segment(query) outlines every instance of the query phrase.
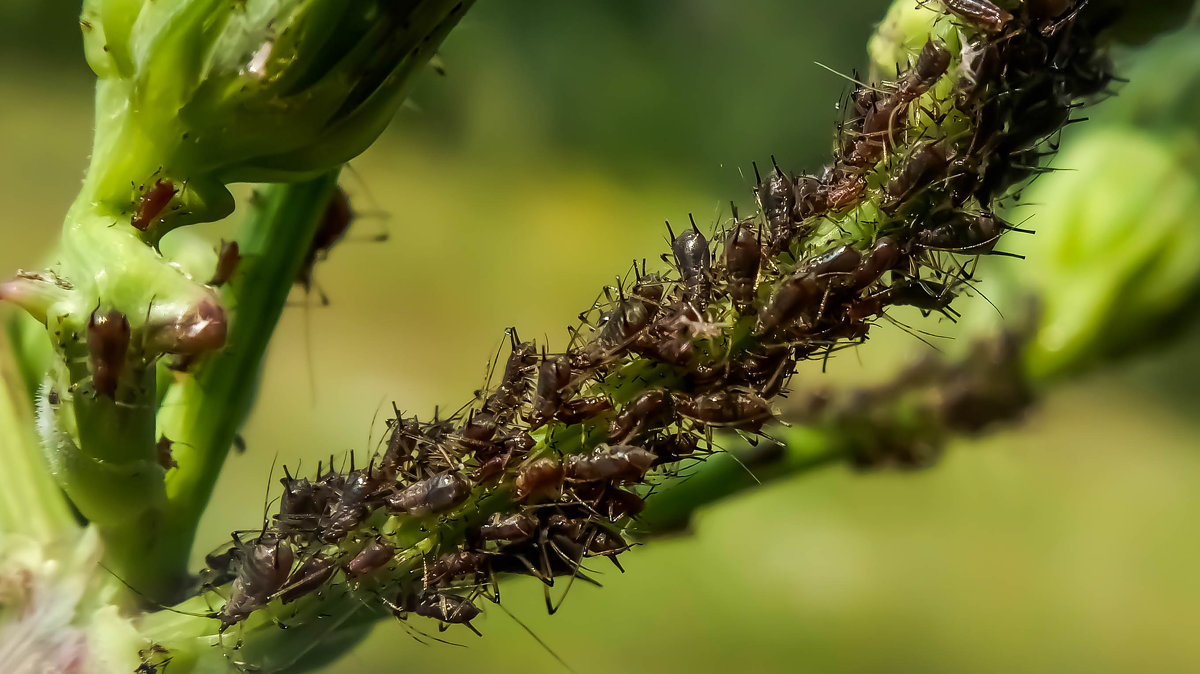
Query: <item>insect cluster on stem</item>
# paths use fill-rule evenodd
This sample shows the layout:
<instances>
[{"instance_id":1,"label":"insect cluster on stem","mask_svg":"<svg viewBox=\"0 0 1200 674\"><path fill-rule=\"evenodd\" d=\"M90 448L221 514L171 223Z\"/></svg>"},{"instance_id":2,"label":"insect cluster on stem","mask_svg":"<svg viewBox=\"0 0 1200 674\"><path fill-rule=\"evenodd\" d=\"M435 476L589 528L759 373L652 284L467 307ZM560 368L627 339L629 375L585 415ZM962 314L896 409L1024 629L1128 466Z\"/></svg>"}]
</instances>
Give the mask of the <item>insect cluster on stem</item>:
<instances>
[{"instance_id":1,"label":"insect cluster on stem","mask_svg":"<svg viewBox=\"0 0 1200 674\"><path fill-rule=\"evenodd\" d=\"M1100 27L1073 2L1030 2L1009 13L984 0L945 1L944 7L958 17L963 43L957 55L945 42L931 38L911 66L890 82L858 86L838 133L834 160L815 175L794 176L775 166L757 181L758 212L706 236L695 223L671 237L672 273L647 273L644 262L583 314L568 349L553 353L510 332L511 350L499 377L457 414L424 422L397 412L389 422L385 446L366 466L337 471L333 462L310 478L286 475L277 512L256 541L237 546L230 596L218 615L223 630L276 598L295 602L337 583L376 599L396 616L422 615L446 624L471 624L480 596L497 599L494 578L505 573L534 576L549 588L559 577L590 579L583 565L591 557L616 558L631 545L626 531L657 481L678 473L715 450L713 431L736 431L753 443L774 416L770 400L784 393L797 364L867 338L871 324L893 306L908 305L954 317L950 304L970 278L966 260L993 253L1000 236L1013 228L993 211L1014 186L1034 174L1049 138L1067 124L1080 99L1102 93L1111 78L1108 62L1092 41ZM886 452L856 459L878 465L903 463L904 456ZM827 236L850 218L865 235Z\"/></svg>"}]
</instances>

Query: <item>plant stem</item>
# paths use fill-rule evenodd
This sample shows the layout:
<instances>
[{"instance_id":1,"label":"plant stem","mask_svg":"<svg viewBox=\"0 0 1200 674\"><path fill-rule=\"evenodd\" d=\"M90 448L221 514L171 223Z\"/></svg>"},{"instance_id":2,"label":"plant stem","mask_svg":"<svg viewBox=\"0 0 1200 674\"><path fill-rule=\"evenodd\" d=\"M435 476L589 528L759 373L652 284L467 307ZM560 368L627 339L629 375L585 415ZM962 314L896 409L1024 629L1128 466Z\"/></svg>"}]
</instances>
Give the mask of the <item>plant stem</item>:
<instances>
[{"instance_id":1,"label":"plant stem","mask_svg":"<svg viewBox=\"0 0 1200 674\"><path fill-rule=\"evenodd\" d=\"M168 590L185 575L195 530L237 432L249 412L257 392L259 372L270 339L337 180L338 170L309 181L292 184L265 186L258 195L238 243L244 257L226 300L233 319L226 348L208 358L193 376L188 376L170 390L158 415L159 432L174 442L172 455L179 467L166 476L167 506L161 529L152 536L142 536L146 546L140 551L147 563L139 575L146 588Z\"/></svg>"},{"instance_id":2,"label":"plant stem","mask_svg":"<svg viewBox=\"0 0 1200 674\"><path fill-rule=\"evenodd\" d=\"M77 530L78 526L62 492L47 470L34 428L34 418L22 376L15 360L6 334L0 330L0 461L3 465L4 485L0 492L0 535L26 534L46 543L67 532Z\"/></svg>"}]
</instances>

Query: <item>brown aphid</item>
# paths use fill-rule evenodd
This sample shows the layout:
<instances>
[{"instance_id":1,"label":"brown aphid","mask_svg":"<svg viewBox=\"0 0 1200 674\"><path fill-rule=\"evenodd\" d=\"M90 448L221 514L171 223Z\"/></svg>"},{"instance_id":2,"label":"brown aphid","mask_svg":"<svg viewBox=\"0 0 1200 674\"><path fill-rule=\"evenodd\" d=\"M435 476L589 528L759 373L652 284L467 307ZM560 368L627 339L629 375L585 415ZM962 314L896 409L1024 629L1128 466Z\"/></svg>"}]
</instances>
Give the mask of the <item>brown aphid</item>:
<instances>
[{"instance_id":1,"label":"brown aphid","mask_svg":"<svg viewBox=\"0 0 1200 674\"><path fill-rule=\"evenodd\" d=\"M460 505L471 495L471 483L457 472L447 472L438 474L410 485L398 492L388 496L386 500L387 507L391 512L405 513L416 516L424 516L446 512Z\"/></svg>"},{"instance_id":2,"label":"brown aphid","mask_svg":"<svg viewBox=\"0 0 1200 674\"><path fill-rule=\"evenodd\" d=\"M1000 33L1013 18L1011 14L988 0L940 0L949 11L962 17L979 29L988 33Z\"/></svg>"},{"instance_id":3,"label":"brown aphid","mask_svg":"<svg viewBox=\"0 0 1200 674\"><path fill-rule=\"evenodd\" d=\"M806 270L803 269L782 282L759 313L754 332L757 336L766 335L792 323L807 308L814 307L820 302L821 296L816 276Z\"/></svg>"},{"instance_id":4,"label":"brown aphid","mask_svg":"<svg viewBox=\"0 0 1200 674\"><path fill-rule=\"evenodd\" d=\"M642 480L657 458L652 452L640 447L629 445L610 445L602 444L585 454L568 456L565 466L565 475L567 479L582 482L634 482Z\"/></svg>"},{"instance_id":5,"label":"brown aphid","mask_svg":"<svg viewBox=\"0 0 1200 674\"><path fill-rule=\"evenodd\" d=\"M561 406L561 391L571 382L571 369L566 359L558 356L544 357L538 371L538 380L530 412L527 419L533 429L543 426L552 419Z\"/></svg>"},{"instance_id":6,"label":"brown aphid","mask_svg":"<svg viewBox=\"0 0 1200 674\"><path fill-rule=\"evenodd\" d=\"M483 406L485 410L494 414L499 419L511 418L514 410L522 401L529 386L529 380L538 363L536 348L532 342L519 342L514 331L510 331L511 352L506 364L501 382L486 400Z\"/></svg>"},{"instance_id":7,"label":"brown aphid","mask_svg":"<svg viewBox=\"0 0 1200 674\"><path fill-rule=\"evenodd\" d=\"M795 202L793 214L796 221L801 221L822 214L828 210L829 206L823 181L815 176L804 175L797 179L795 185Z\"/></svg>"},{"instance_id":8,"label":"brown aphid","mask_svg":"<svg viewBox=\"0 0 1200 674\"><path fill-rule=\"evenodd\" d=\"M913 241L919 246L927 249L948 251L966 254L1002 254L994 252L994 248L1006 226L1001 220L988 213L973 215L965 213L952 213L942 217L940 222L931 227L916 231Z\"/></svg>"},{"instance_id":9,"label":"brown aphid","mask_svg":"<svg viewBox=\"0 0 1200 674\"><path fill-rule=\"evenodd\" d=\"M851 205L860 198L867 186L867 182L863 177L855 174L845 176L840 180L830 186L826 198L830 211L839 211Z\"/></svg>"},{"instance_id":10,"label":"brown aphid","mask_svg":"<svg viewBox=\"0 0 1200 674\"><path fill-rule=\"evenodd\" d=\"M176 194L178 190L172 182L158 178L155 183L140 196L135 210L131 220L131 225L140 231L145 231L160 217Z\"/></svg>"},{"instance_id":11,"label":"brown aphid","mask_svg":"<svg viewBox=\"0 0 1200 674\"><path fill-rule=\"evenodd\" d=\"M296 600L321 588L331 579L338 569L336 560L332 557L318 552L302 563L288 578L284 587L279 594L284 605Z\"/></svg>"},{"instance_id":12,"label":"brown aphid","mask_svg":"<svg viewBox=\"0 0 1200 674\"><path fill-rule=\"evenodd\" d=\"M539 527L537 519L526 513L522 512L504 516L499 513L494 513L488 523L481 526L479 532L481 540L492 541L507 543L520 543L531 539L537 534Z\"/></svg>"},{"instance_id":13,"label":"brown aphid","mask_svg":"<svg viewBox=\"0 0 1200 674\"><path fill-rule=\"evenodd\" d=\"M564 468L561 461L547 457L543 457L528 463L522 467L515 481L514 496L517 501L524 501L555 492L560 489L564 478Z\"/></svg>"},{"instance_id":14,"label":"brown aphid","mask_svg":"<svg viewBox=\"0 0 1200 674\"><path fill-rule=\"evenodd\" d=\"M556 414L556 418L561 422L567 424L577 424L595 417L613 407L611 400L606 396L592 396L564 401Z\"/></svg>"},{"instance_id":15,"label":"brown aphid","mask_svg":"<svg viewBox=\"0 0 1200 674\"><path fill-rule=\"evenodd\" d=\"M723 267L725 272L727 289L735 307L744 315L753 311L758 277L762 259L762 247L757 237L748 224L743 223L736 226L726 239L723 251Z\"/></svg>"},{"instance_id":16,"label":"brown aphid","mask_svg":"<svg viewBox=\"0 0 1200 674\"><path fill-rule=\"evenodd\" d=\"M483 460L475 471L471 476L471 481L480 485L493 481L503 475L512 459L512 453L504 453L491 456Z\"/></svg>"},{"instance_id":17,"label":"brown aphid","mask_svg":"<svg viewBox=\"0 0 1200 674\"><path fill-rule=\"evenodd\" d=\"M761 209L767 220L772 240L786 239L791 228L792 218L796 200L795 184L778 166L772 157L773 169L764 181L759 176L757 166L754 166L758 186L755 191Z\"/></svg>"},{"instance_id":18,"label":"brown aphid","mask_svg":"<svg viewBox=\"0 0 1200 674\"><path fill-rule=\"evenodd\" d=\"M155 446L157 463L165 470L179 467L173 457L171 448L174 443L164 435L161 435Z\"/></svg>"},{"instance_id":19,"label":"brown aphid","mask_svg":"<svg viewBox=\"0 0 1200 674\"><path fill-rule=\"evenodd\" d=\"M927 186L943 173L949 164L949 157L940 143L929 143L919 147L910 154L900 172L891 178L887 186L885 195L881 202L881 209L886 213L892 213L906 200L919 190Z\"/></svg>"},{"instance_id":20,"label":"brown aphid","mask_svg":"<svg viewBox=\"0 0 1200 674\"><path fill-rule=\"evenodd\" d=\"M667 421L670 417L672 409L672 399L666 391L656 389L644 392L625 405L610 423L609 436L610 441L618 444L623 443Z\"/></svg>"},{"instance_id":21,"label":"brown aphid","mask_svg":"<svg viewBox=\"0 0 1200 674\"><path fill-rule=\"evenodd\" d=\"M236 241L226 241L222 240L214 274L208 285L218 287L230 282L241 260L239 245Z\"/></svg>"},{"instance_id":22,"label":"brown aphid","mask_svg":"<svg viewBox=\"0 0 1200 674\"><path fill-rule=\"evenodd\" d=\"M368 501L377 490L379 485L368 468L351 471L344 479L335 499L331 499L332 507L319 519L320 539L327 543L336 543L365 519L368 513Z\"/></svg>"},{"instance_id":23,"label":"brown aphid","mask_svg":"<svg viewBox=\"0 0 1200 674\"><path fill-rule=\"evenodd\" d=\"M354 213L347 194L343 189L337 186L328 202L311 240L303 262L297 275L296 282L302 286L306 292L311 291L313 284L313 273L316 263L326 257L331 249L345 236L354 219Z\"/></svg>"},{"instance_id":24,"label":"brown aphid","mask_svg":"<svg viewBox=\"0 0 1200 674\"><path fill-rule=\"evenodd\" d=\"M951 56L944 43L938 40L929 40L925 45L919 55L915 64L907 70L903 77L897 84L894 96L905 104L911 102L931 88L941 76L945 74L950 64Z\"/></svg>"},{"instance_id":25,"label":"brown aphid","mask_svg":"<svg viewBox=\"0 0 1200 674\"><path fill-rule=\"evenodd\" d=\"M352 578L360 578L384 567L393 559L395 552L394 547L381 539L375 539L366 545L348 564L346 570L347 575Z\"/></svg>"},{"instance_id":26,"label":"brown aphid","mask_svg":"<svg viewBox=\"0 0 1200 674\"><path fill-rule=\"evenodd\" d=\"M606 513L611 521L617 521L624 518L635 518L645 509L645 500L638 495L624 489L612 488L607 490L597 509Z\"/></svg>"},{"instance_id":27,"label":"brown aphid","mask_svg":"<svg viewBox=\"0 0 1200 674\"><path fill-rule=\"evenodd\" d=\"M87 331L87 341L94 388L97 394L114 400L118 384L126 363L126 357L131 337L131 328L125 315L114 309L104 313L97 309L90 316Z\"/></svg>"},{"instance_id":28,"label":"brown aphid","mask_svg":"<svg viewBox=\"0 0 1200 674\"><path fill-rule=\"evenodd\" d=\"M479 634L469 623L481 613L480 609L470 599L447 593L425 593L417 600L409 604L409 610L417 615L437 620L443 623L452 624L462 624Z\"/></svg>"},{"instance_id":29,"label":"brown aphid","mask_svg":"<svg viewBox=\"0 0 1200 674\"><path fill-rule=\"evenodd\" d=\"M896 266L902 255L901 247L896 240L890 237L882 237L877 240L868 254L863 257L859 265L853 274L853 288L858 289L866 288L880 279L882 275Z\"/></svg>"},{"instance_id":30,"label":"brown aphid","mask_svg":"<svg viewBox=\"0 0 1200 674\"><path fill-rule=\"evenodd\" d=\"M691 229L684 231L675 238L672 244L672 251L683 282L685 301L698 309L702 309L707 305L711 288L710 254L707 239L700 233L693 220Z\"/></svg>"},{"instance_id":31,"label":"brown aphid","mask_svg":"<svg viewBox=\"0 0 1200 674\"><path fill-rule=\"evenodd\" d=\"M463 576L481 574L486 567L489 555L481 552L466 550L459 550L441 556L425 570L424 580L425 586L432 587L444 584Z\"/></svg>"},{"instance_id":32,"label":"brown aphid","mask_svg":"<svg viewBox=\"0 0 1200 674\"><path fill-rule=\"evenodd\" d=\"M221 621L220 632L244 620L254 611L265 606L273 595L281 589L289 576L294 559L294 551L288 541L271 532L260 535L254 542L243 547L240 567L231 587L228 602L213 616Z\"/></svg>"},{"instance_id":33,"label":"brown aphid","mask_svg":"<svg viewBox=\"0 0 1200 674\"><path fill-rule=\"evenodd\" d=\"M761 397L754 393L741 391L720 391L683 398L676 403L680 414L709 426L717 426L748 430L756 430L773 416L768 403Z\"/></svg>"},{"instance_id":34,"label":"brown aphid","mask_svg":"<svg viewBox=\"0 0 1200 674\"><path fill-rule=\"evenodd\" d=\"M955 104L958 109L965 112L969 111L979 99L988 84L998 78L1000 71L1000 54L998 46L988 40L963 46L961 63L955 89ZM978 149L973 142L970 153ZM981 126L977 123L977 129Z\"/></svg>"}]
</instances>

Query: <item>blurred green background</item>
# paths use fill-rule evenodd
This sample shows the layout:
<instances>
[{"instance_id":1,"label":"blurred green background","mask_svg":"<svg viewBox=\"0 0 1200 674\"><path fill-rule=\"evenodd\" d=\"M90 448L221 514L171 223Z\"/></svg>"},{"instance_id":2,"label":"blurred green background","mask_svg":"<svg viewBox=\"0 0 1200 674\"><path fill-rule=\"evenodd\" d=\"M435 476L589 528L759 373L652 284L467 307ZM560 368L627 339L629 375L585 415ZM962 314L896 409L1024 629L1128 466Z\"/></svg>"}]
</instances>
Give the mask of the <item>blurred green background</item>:
<instances>
[{"instance_id":1,"label":"blurred green background","mask_svg":"<svg viewBox=\"0 0 1200 674\"><path fill-rule=\"evenodd\" d=\"M362 214L354 232L316 272L330 306L296 293L268 359L260 403L245 433L248 452L233 456L202 530L197 555L225 540L230 529L257 526L272 461L311 469L323 455L366 450L390 404L429 417L435 405L456 409L481 383L506 326L562 346L567 323L630 261L664 251L664 219L714 223L732 197L750 208L750 161L814 168L824 161L845 82L813 64L814 60L848 72L863 63L864 44L885 1L690 0L636 1L486 0L474 9L443 49L447 78L427 74L391 131L347 172L344 183ZM603 590L577 584L559 615L546 617L536 582L506 582L504 604L579 671L1062 672L1195 671L1200 655L1200 543L1192 538L1200 512L1200 429L1194 421L1197 343L1193 340L1054 392L1022 428L956 446L936 468L919 474L861 476L839 468L777 484L705 512L691 535L656 541L623 557L628 574L597 563ZM80 54L73 1L5 0L0 12L0 270L42 265L85 164L90 135L90 78ZM456 629L444 635L467 646L419 645L399 623L384 624L330 672L421 671L558 672L562 668L501 611L491 607L478 623L484 639ZM807 368L798 384L878 379L928 348L899 330L883 325L866 348L842 354L828 376ZM386 244L366 241L382 230L392 235Z\"/></svg>"}]
</instances>

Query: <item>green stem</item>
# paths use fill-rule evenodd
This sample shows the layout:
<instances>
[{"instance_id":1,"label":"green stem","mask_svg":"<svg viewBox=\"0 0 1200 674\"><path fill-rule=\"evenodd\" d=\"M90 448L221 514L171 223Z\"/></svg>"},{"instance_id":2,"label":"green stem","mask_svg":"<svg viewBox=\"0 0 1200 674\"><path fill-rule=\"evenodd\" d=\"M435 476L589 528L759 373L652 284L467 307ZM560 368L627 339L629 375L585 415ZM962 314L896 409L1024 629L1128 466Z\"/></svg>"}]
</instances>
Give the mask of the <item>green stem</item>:
<instances>
[{"instance_id":1,"label":"green stem","mask_svg":"<svg viewBox=\"0 0 1200 674\"><path fill-rule=\"evenodd\" d=\"M25 534L47 542L69 531L77 530L78 525L61 491L47 470L35 432L34 417L26 392L24 380L14 358L6 335L0 330L0 462L3 466L4 486L0 491L0 535Z\"/></svg>"},{"instance_id":2,"label":"green stem","mask_svg":"<svg viewBox=\"0 0 1200 674\"><path fill-rule=\"evenodd\" d=\"M239 241L243 258L227 302L233 318L226 348L205 360L196 373L170 389L158 415L158 431L174 442L172 455L179 467L166 476L167 506L161 529L151 536L143 536L145 565L138 576L151 588L169 589L173 581L184 577L196 527L207 504L237 430L241 427L254 401L261 364L270 339L337 180L338 170L312 180L294 184L265 186L260 193Z\"/></svg>"}]
</instances>

